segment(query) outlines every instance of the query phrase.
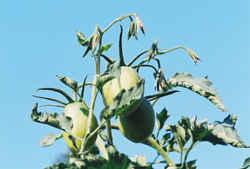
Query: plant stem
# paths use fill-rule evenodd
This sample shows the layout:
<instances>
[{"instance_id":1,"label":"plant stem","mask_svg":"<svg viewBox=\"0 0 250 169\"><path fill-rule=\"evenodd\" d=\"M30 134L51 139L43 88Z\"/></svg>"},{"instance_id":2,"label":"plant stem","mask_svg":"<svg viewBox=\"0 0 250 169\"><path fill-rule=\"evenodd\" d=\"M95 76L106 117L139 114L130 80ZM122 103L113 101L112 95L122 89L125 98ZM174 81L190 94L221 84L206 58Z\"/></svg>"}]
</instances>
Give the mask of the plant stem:
<instances>
[{"instance_id":1,"label":"plant stem","mask_svg":"<svg viewBox=\"0 0 250 169\"><path fill-rule=\"evenodd\" d=\"M179 47L175 47L171 49L161 52L158 52L158 54L164 54L172 51L178 49L183 48L181 49L187 50L188 50L188 49L182 46L177 46Z\"/></svg>"},{"instance_id":2,"label":"plant stem","mask_svg":"<svg viewBox=\"0 0 250 169\"><path fill-rule=\"evenodd\" d=\"M144 141L146 144L156 149L158 153L159 154L165 159L166 163L167 163L171 166L175 166L175 165L172 161L168 156L166 152L162 149L162 147L158 144L157 143L152 137L150 137Z\"/></svg>"},{"instance_id":3,"label":"plant stem","mask_svg":"<svg viewBox=\"0 0 250 169\"><path fill-rule=\"evenodd\" d=\"M139 57L148 52L148 50L145 51L136 56L128 65L130 67Z\"/></svg>"},{"instance_id":4,"label":"plant stem","mask_svg":"<svg viewBox=\"0 0 250 169\"><path fill-rule=\"evenodd\" d=\"M111 26L117 22L122 20L128 17L133 16L133 15L137 17L137 14L135 13L131 13L133 14L127 14L120 16L122 17L117 18L109 25L102 31L103 33L107 31Z\"/></svg>"},{"instance_id":5,"label":"plant stem","mask_svg":"<svg viewBox=\"0 0 250 169\"><path fill-rule=\"evenodd\" d=\"M193 148L201 141L195 141L197 142L192 142L190 146L189 146L185 155L183 163L186 163L187 157L192 148Z\"/></svg>"}]
</instances>

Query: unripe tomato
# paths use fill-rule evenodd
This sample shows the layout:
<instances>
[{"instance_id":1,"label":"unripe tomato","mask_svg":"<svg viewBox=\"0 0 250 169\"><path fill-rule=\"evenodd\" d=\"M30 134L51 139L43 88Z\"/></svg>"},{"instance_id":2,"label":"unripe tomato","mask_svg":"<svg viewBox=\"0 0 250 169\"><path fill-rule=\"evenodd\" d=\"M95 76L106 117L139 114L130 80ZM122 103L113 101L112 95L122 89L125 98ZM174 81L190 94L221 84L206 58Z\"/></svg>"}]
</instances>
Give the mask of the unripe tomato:
<instances>
[{"instance_id":1,"label":"unripe tomato","mask_svg":"<svg viewBox=\"0 0 250 169\"><path fill-rule=\"evenodd\" d=\"M79 102L75 102L67 105L63 111L64 113L65 111L65 115L72 118L73 122L73 127L71 131L72 134L79 137L80 138L84 138L85 134L86 134L88 119L89 110L83 103ZM72 152L74 153L78 153L78 150L80 150L82 142L76 139L75 138L77 150L72 143L72 141L68 138L69 134L63 131L63 136L67 145ZM97 133L91 137L87 142L85 146L84 151L87 151L91 149L95 144L96 139L97 137ZM95 130L98 126L98 123L96 118L93 114L91 125L91 129L90 130L91 132Z\"/></svg>"},{"instance_id":2,"label":"unripe tomato","mask_svg":"<svg viewBox=\"0 0 250 169\"><path fill-rule=\"evenodd\" d=\"M118 116L118 125L121 132L126 138L133 142L138 143L143 141L149 137L152 133L155 125L155 118L154 111L152 107L152 106L147 99L143 98L141 103L139 107L130 115L126 117Z\"/></svg>"},{"instance_id":3,"label":"unripe tomato","mask_svg":"<svg viewBox=\"0 0 250 169\"><path fill-rule=\"evenodd\" d=\"M137 82L140 78L140 77L136 71L133 68L125 66L121 66L121 72L120 77L114 79L106 83L103 87L103 97L105 98L107 105L111 105L113 104L113 100L112 98L114 97L123 89L127 90L128 89L137 83ZM139 106L141 102L141 100L138 100L136 103L131 106L126 110L120 114L119 115L123 116L127 116L135 111Z\"/></svg>"}]
</instances>

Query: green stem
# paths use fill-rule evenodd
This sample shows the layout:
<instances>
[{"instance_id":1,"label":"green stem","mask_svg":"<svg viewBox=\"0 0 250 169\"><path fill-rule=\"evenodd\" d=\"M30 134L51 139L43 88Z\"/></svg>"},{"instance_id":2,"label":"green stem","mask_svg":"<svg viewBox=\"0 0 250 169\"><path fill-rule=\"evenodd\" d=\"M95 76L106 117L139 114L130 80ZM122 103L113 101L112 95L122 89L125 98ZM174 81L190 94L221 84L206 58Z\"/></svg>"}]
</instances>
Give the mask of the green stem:
<instances>
[{"instance_id":1,"label":"green stem","mask_svg":"<svg viewBox=\"0 0 250 169\"><path fill-rule=\"evenodd\" d=\"M145 51L136 56L128 65L130 67L139 57L148 52L148 50Z\"/></svg>"},{"instance_id":2,"label":"green stem","mask_svg":"<svg viewBox=\"0 0 250 169\"><path fill-rule=\"evenodd\" d=\"M195 141L197 142L192 142L190 146L189 146L185 155L183 163L185 164L187 159L187 157L192 148L193 148L201 141Z\"/></svg>"},{"instance_id":3,"label":"green stem","mask_svg":"<svg viewBox=\"0 0 250 169\"><path fill-rule=\"evenodd\" d=\"M122 20L128 17L133 16L133 15L137 17L137 14L135 13L131 13L133 14L126 14L116 19L101 32L104 33L113 25L117 22Z\"/></svg>"},{"instance_id":4,"label":"green stem","mask_svg":"<svg viewBox=\"0 0 250 169\"><path fill-rule=\"evenodd\" d=\"M144 141L146 144L156 149L158 153L159 154L163 157L166 162L167 163L171 166L175 166L175 165L172 160L168 157L167 153L165 152L159 144L157 144L156 140L155 140L151 137L150 137Z\"/></svg>"},{"instance_id":5,"label":"green stem","mask_svg":"<svg viewBox=\"0 0 250 169\"><path fill-rule=\"evenodd\" d=\"M164 54L172 51L178 49L182 48L183 49L188 50L188 49L182 46L177 46L179 47L175 47L171 49L161 52L158 52L158 54Z\"/></svg>"}]
</instances>

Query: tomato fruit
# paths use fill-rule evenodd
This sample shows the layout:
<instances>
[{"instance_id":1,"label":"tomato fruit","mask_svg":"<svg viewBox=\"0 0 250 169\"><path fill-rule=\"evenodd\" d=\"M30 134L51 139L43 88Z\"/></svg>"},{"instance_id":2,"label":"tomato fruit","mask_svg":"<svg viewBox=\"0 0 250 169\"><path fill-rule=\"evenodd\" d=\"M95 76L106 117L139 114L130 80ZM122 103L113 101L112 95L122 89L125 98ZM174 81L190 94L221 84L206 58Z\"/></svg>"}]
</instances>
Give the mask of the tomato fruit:
<instances>
[{"instance_id":1,"label":"tomato fruit","mask_svg":"<svg viewBox=\"0 0 250 169\"><path fill-rule=\"evenodd\" d=\"M126 117L120 116L118 116L118 125L121 132L126 138L133 142L138 143L143 141L149 137L152 133L155 125L155 116L154 111L152 106L147 99L143 98L141 103L139 107L133 113Z\"/></svg>"},{"instance_id":2,"label":"tomato fruit","mask_svg":"<svg viewBox=\"0 0 250 169\"><path fill-rule=\"evenodd\" d=\"M137 82L140 78L140 77L136 71L133 68L125 66L121 66L121 72L120 77L113 79L105 84L103 87L103 96L106 101L107 105L111 105L113 104L113 100L112 98L114 97L123 89L127 90L128 89L137 83ZM123 116L127 116L135 111L139 106L141 102L141 100L138 100L138 101L128 108L123 112L120 114L119 115Z\"/></svg>"},{"instance_id":3,"label":"tomato fruit","mask_svg":"<svg viewBox=\"0 0 250 169\"><path fill-rule=\"evenodd\" d=\"M64 112L66 116L71 117L73 121L73 127L71 131L72 134L80 138L84 138L84 135L85 137L87 127L89 110L86 105L80 102L73 102L75 103L71 103L66 106L63 111ZM63 131L63 136L68 147L73 153L78 153L79 149L80 150L82 142L76 139L75 138L77 150L75 147L72 142L68 137L69 135L68 133ZM96 139L97 137L97 133L91 137L87 142L85 146L84 151L87 151L91 149L95 144ZM98 126L98 123L96 118L93 114L91 125L91 129L90 130L91 132L95 130Z\"/></svg>"}]
</instances>

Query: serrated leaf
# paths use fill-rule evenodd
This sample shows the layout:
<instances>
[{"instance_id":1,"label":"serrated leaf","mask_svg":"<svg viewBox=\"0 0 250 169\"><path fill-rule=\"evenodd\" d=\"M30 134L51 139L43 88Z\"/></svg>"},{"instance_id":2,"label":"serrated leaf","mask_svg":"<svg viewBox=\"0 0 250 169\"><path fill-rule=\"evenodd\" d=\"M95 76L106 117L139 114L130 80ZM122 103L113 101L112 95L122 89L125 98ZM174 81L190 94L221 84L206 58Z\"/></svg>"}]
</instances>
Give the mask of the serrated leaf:
<instances>
[{"instance_id":1,"label":"serrated leaf","mask_svg":"<svg viewBox=\"0 0 250 169\"><path fill-rule=\"evenodd\" d=\"M53 133L48 133L50 134L45 135L40 142L40 146L44 147L52 145L54 142L55 141L63 137L63 134L61 133L57 135Z\"/></svg>"},{"instance_id":2,"label":"serrated leaf","mask_svg":"<svg viewBox=\"0 0 250 169\"><path fill-rule=\"evenodd\" d=\"M109 74L108 71L104 72L103 74L99 76L97 80L96 85L99 90L109 81L115 78L120 76L121 72L120 66L120 62L118 61L116 62L110 66L110 70Z\"/></svg>"},{"instance_id":3,"label":"serrated leaf","mask_svg":"<svg viewBox=\"0 0 250 169\"><path fill-rule=\"evenodd\" d=\"M58 79L63 83L72 89L76 92L77 92L78 86L78 85L77 81L74 80L67 77L61 77L57 75Z\"/></svg>"},{"instance_id":4,"label":"serrated leaf","mask_svg":"<svg viewBox=\"0 0 250 169\"><path fill-rule=\"evenodd\" d=\"M101 122L103 119L109 119L121 113L131 106L137 101L141 99L142 99L144 92L144 85L145 81L144 78L141 78L135 85L131 86L128 90L122 89L113 99L113 104L109 106L109 105L104 108L101 112L100 114L100 118Z\"/></svg>"},{"instance_id":5,"label":"serrated leaf","mask_svg":"<svg viewBox=\"0 0 250 169\"><path fill-rule=\"evenodd\" d=\"M193 119L192 117L190 124L191 122L190 130L191 128L192 136L192 141L195 142L199 140L200 140L206 136L210 133L208 127L207 128L208 119L203 119L197 122L196 123L197 117L196 115Z\"/></svg>"},{"instance_id":6,"label":"serrated leaf","mask_svg":"<svg viewBox=\"0 0 250 169\"><path fill-rule=\"evenodd\" d=\"M250 165L250 157L246 159L245 159L244 163L242 167L242 168L239 169L247 169Z\"/></svg>"},{"instance_id":7,"label":"serrated leaf","mask_svg":"<svg viewBox=\"0 0 250 169\"><path fill-rule=\"evenodd\" d=\"M234 147L246 148L250 148L250 146L246 145L240 138L237 133L237 131L234 126L237 119L237 116L233 115L229 115L229 116L225 118L223 122L218 122L218 121L214 123L209 126L211 128L210 130L211 134L212 134L220 139L222 139L224 142L229 144Z\"/></svg>"},{"instance_id":8,"label":"serrated leaf","mask_svg":"<svg viewBox=\"0 0 250 169\"><path fill-rule=\"evenodd\" d=\"M159 113L160 114L156 113L157 123L157 128L159 132L162 128L165 122L170 116L168 112L164 107L163 110Z\"/></svg>"},{"instance_id":9,"label":"serrated leaf","mask_svg":"<svg viewBox=\"0 0 250 169\"><path fill-rule=\"evenodd\" d=\"M77 41L78 39L79 44L81 44L83 46L88 46L89 43L82 32L78 31L76 31Z\"/></svg>"},{"instance_id":10,"label":"serrated leaf","mask_svg":"<svg viewBox=\"0 0 250 169\"><path fill-rule=\"evenodd\" d=\"M30 113L31 120L36 122L49 125L56 128L60 129L64 131L68 131L70 132L73 126L73 122L71 118L66 116L65 115L63 111L61 116L56 113L52 113L54 114L49 113L46 111L45 110L45 114L41 112L38 113L37 110L37 104L35 104L34 108L32 110L31 115Z\"/></svg>"},{"instance_id":11,"label":"serrated leaf","mask_svg":"<svg viewBox=\"0 0 250 169\"><path fill-rule=\"evenodd\" d=\"M104 46L100 46L102 47L98 50L98 54L100 54L106 51L108 51L108 49L114 44L112 43L110 44L108 44Z\"/></svg>"},{"instance_id":12,"label":"serrated leaf","mask_svg":"<svg viewBox=\"0 0 250 169\"><path fill-rule=\"evenodd\" d=\"M201 78L199 77L195 79L193 79L192 75L187 73L181 72L183 73L177 73L172 76L172 78L168 79L167 82L169 84L172 86L176 87L178 86L186 88L193 91L209 100L214 104L221 110L225 112L226 111L227 111L222 103L222 101L216 89L210 87L210 86L212 83L212 82L205 78Z\"/></svg>"}]
</instances>

